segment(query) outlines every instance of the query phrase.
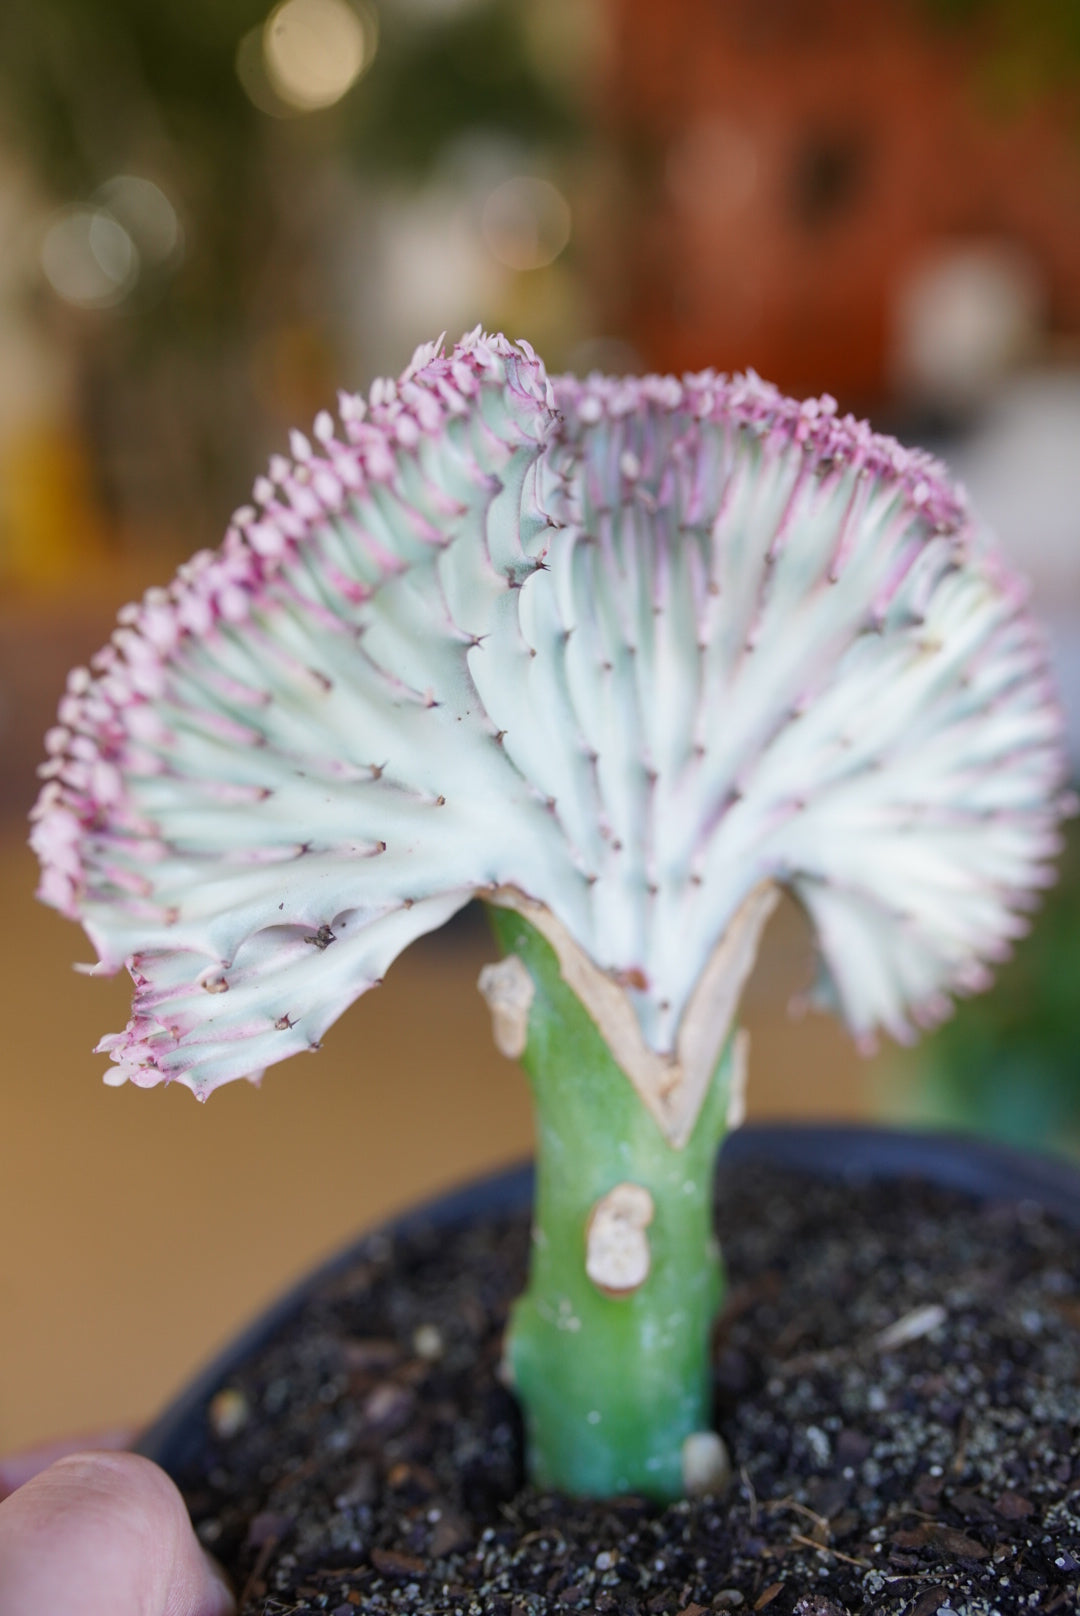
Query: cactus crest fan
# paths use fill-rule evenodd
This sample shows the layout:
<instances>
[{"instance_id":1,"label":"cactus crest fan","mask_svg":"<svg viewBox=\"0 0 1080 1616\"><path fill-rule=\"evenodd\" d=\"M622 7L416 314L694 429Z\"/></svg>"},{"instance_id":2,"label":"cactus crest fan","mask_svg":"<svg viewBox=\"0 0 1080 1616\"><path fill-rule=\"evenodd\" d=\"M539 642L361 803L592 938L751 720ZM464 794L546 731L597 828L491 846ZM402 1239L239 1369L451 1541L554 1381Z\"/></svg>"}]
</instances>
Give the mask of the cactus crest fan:
<instances>
[{"instance_id":1,"label":"cactus crest fan","mask_svg":"<svg viewBox=\"0 0 1080 1616\"><path fill-rule=\"evenodd\" d=\"M827 992L861 1039L933 1023L1007 951L1055 847L1063 772L1061 729L1040 640L1017 583L979 538L962 500L933 461L836 414L831 399L793 403L753 376L550 381L528 345L474 333L450 352L422 348L399 381L375 383L368 402L342 395L338 424L326 415L260 478L217 553L199 553L170 585L124 611L110 645L68 679L32 833L44 866L41 895L84 924L108 973L126 964L136 984L133 1021L105 1041L118 1081L182 1080L199 1095L315 1044L410 942L480 893L547 918L549 930L626 1004L644 1052L674 1062L697 989L742 915L764 916L763 893L790 888L815 924ZM735 1008L727 1003L708 1041L718 1050Z\"/></svg>"}]
</instances>

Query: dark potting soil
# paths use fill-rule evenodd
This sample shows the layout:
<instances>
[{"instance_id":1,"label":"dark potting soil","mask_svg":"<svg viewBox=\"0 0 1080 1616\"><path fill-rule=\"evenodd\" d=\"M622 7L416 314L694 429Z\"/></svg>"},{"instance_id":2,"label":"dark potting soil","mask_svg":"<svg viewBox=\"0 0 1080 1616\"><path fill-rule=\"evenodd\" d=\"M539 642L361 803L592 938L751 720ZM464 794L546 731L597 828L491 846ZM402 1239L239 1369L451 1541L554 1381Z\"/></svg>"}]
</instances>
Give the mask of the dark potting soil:
<instances>
[{"instance_id":1,"label":"dark potting soil","mask_svg":"<svg viewBox=\"0 0 1080 1616\"><path fill-rule=\"evenodd\" d=\"M287 1616L307 1611L388 1616L564 1616L568 1612L698 1616L709 1610L769 1611L771 1616L913 1615L1075 1611L1080 1573L1080 1242L1034 1205L988 1206L913 1183L852 1187L751 1166L728 1171L718 1193L718 1218L730 1276L727 1303L716 1332L717 1423L732 1455L734 1475L725 1494L659 1508L634 1498L584 1504L524 1486L520 1417L497 1377L505 1312L525 1280L526 1222L369 1240L358 1262L212 1401L204 1472L181 1479L202 1540L224 1562L241 1591L242 1616Z\"/></svg>"}]
</instances>

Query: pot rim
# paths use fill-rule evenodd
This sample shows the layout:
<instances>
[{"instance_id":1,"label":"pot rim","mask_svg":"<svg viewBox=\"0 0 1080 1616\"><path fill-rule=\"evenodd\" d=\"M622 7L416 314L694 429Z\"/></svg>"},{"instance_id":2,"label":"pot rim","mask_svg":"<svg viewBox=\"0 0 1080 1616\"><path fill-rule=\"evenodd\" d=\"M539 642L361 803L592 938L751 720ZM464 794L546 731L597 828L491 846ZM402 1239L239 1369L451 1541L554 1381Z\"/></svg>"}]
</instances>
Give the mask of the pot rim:
<instances>
[{"instance_id":1,"label":"pot rim","mask_svg":"<svg viewBox=\"0 0 1080 1616\"><path fill-rule=\"evenodd\" d=\"M726 1164L755 1162L811 1172L852 1182L915 1178L986 1201L1032 1202L1080 1230L1080 1167L1070 1160L951 1132L900 1130L875 1125L786 1123L749 1124L727 1136L719 1157L720 1170ZM531 1163L520 1163L488 1174L430 1198L398 1216L365 1230L298 1280L250 1322L196 1374L143 1433L135 1449L175 1476L186 1468L203 1446L207 1406L244 1360L256 1352L302 1308L312 1291L349 1270L365 1242L380 1234L396 1238L420 1228L447 1228L477 1219L526 1209L532 1202L533 1170Z\"/></svg>"}]
</instances>

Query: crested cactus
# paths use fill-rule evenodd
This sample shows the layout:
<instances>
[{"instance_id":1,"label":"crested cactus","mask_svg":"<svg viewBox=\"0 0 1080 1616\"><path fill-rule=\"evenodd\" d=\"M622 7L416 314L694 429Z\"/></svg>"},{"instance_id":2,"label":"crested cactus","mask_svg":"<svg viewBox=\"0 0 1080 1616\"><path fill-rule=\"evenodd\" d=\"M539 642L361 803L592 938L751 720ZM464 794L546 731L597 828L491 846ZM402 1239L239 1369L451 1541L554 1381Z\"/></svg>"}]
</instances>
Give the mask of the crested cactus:
<instances>
[{"instance_id":1,"label":"crested cactus","mask_svg":"<svg viewBox=\"0 0 1080 1616\"><path fill-rule=\"evenodd\" d=\"M67 682L33 825L45 900L83 922L106 973L126 965L136 985L132 1021L102 1043L119 1082L183 1081L199 1096L306 1048L416 939L480 895L507 955L482 978L500 1048L523 1059L538 1105L538 1181L533 1271L508 1333L508 1368L525 1405L534 1478L573 1491L679 1494L708 1422L708 1334L722 1285L709 1216L717 1144L740 1109L746 1049L735 1027L739 996L779 887L790 890L812 918L821 954L820 998L836 1005L863 1044L882 1030L902 1040L945 1015L952 995L982 988L1046 876L1064 803L1062 737L1042 644L1016 581L987 546L938 464L838 415L831 399L793 403L753 376L550 381L528 345L472 334L447 356L434 344L365 401L347 396L260 479L218 552L196 555L171 586L124 610L110 644Z\"/></svg>"}]
</instances>

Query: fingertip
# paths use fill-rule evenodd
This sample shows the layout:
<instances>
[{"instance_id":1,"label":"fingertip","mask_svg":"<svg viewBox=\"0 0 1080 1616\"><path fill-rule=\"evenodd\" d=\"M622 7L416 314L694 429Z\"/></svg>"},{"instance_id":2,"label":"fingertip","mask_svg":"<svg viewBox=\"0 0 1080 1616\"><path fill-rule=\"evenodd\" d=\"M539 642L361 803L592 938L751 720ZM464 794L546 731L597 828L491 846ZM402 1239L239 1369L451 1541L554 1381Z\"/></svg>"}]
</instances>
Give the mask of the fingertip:
<instances>
[{"instance_id":1,"label":"fingertip","mask_svg":"<svg viewBox=\"0 0 1080 1616\"><path fill-rule=\"evenodd\" d=\"M0 1504L0 1616L34 1616L47 1609L77 1609L81 1616L232 1616L236 1606L222 1572L198 1544L180 1493L165 1473L147 1459L129 1453L87 1452L64 1456Z\"/></svg>"},{"instance_id":2,"label":"fingertip","mask_svg":"<svg viewBox=\"0 0 1080 1616\"><path fill-rule=\"evenodd\" d=\"M202 1550L206 1581L204 1590L205 1608L205 1616L236 1616L237 1605L231 1584L223 1568L213 1556Z\"/></svg>"},{"instance_id":3,"label":"fingertip","mask_svg":"<svg viewBox=\"0 0 1080 1616\"><path fill-rule=\"evenodd\" d=\"M0 1460L0 1501L61 1458L77 1452L125 1450L131 1447L137 1434L133 1427L122 1426L86 1433L79 1437L54 1441L4 1455Z\"/></svg>"}]
</instances>

